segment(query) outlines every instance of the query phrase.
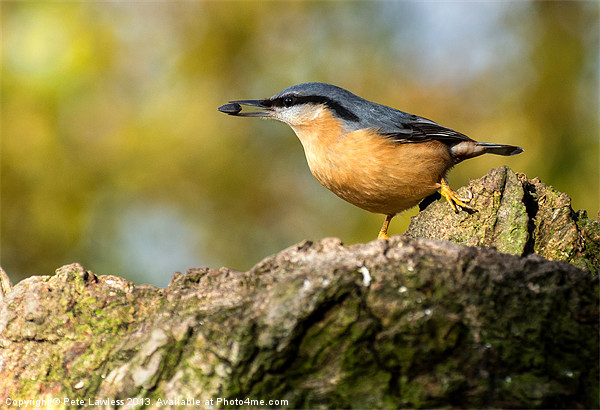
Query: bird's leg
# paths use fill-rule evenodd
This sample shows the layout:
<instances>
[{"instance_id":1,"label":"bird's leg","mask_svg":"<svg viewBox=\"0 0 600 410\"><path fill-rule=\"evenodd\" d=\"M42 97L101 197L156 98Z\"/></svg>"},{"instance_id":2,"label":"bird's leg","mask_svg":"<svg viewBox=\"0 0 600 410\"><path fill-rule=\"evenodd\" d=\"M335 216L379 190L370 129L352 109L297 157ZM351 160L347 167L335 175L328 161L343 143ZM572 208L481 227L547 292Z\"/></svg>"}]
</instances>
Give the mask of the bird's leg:
<instances>
[{"instance_id":1,"label":"bird's leg","mask_svg":"<svg viewBox=\"0 0 600 410\"><path fill-rule=\"evenodd\" d=\"M446 181L444 177L441 181L441 187L440 192L442 196L444 196L456 214L458 212L457 205L467 210L476 211L465 203L472 201L473 194L469 191L469 198L463 198L458 196L455 192L451 190Z\"/></svg>"},{"instance_id":2,"label":"bird's leg","mask_svg":"<svg viewBox=\"0 0 600 410\"><path fill-rule=\"evenodd\" d=\"M391 220L394 216L395 215L387 215L385 220L378 235L378 239L384 239L388 240L390 239L388 235L387 234L388 227Z\"/></svg>"}]
</instances>

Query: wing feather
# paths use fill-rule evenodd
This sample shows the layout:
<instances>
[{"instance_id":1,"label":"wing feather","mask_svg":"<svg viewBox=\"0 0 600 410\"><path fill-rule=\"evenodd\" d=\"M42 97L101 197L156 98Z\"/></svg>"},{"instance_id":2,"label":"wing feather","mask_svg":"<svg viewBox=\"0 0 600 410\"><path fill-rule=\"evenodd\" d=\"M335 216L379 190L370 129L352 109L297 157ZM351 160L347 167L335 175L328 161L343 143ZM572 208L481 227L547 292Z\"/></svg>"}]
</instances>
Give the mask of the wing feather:
<instances>
[{"instance_id":1,"label":"wing feather","mask_svg":"<svg viewBox=\"0 0 600 410\"><path fill-rule=\"evenodd\" d=\"M413 143L437 140L449 145L453 145L465 141L473 141L468 136L440 125L428 119L383 105L370 102L352 94L344 99L348 110L354 113L359 120L355 122L346 122L352 130L368 128L376 130L384 136L398 143Z\"/></svg>"},{"instance_id":2,"label":"wing feather","mask_svg":"<svg viewBox=\"0 0 600 410\"><path fill-rule=\"evenodd\" d=\"M437 140L450 145L465 141L471 141L472 139L463 134L446 127L441 126L434 122L425 118L412 115L408 118L402 119L396 125L396 129L390 129L390 126L379 130L382 134L398 143L410 143Z\"/></svg>"}]
</instances>

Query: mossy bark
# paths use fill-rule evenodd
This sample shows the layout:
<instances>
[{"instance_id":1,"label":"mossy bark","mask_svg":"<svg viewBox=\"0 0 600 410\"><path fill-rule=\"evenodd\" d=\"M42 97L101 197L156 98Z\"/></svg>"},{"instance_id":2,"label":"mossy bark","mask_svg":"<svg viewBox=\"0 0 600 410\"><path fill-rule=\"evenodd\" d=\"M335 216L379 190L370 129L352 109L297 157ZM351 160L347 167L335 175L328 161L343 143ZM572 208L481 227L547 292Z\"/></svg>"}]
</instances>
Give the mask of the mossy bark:
<instances>
[{"instance_id":1,"label":"mossy bark","mask_svg":"<svg viewBox=\"0 0 600 410\"><path fill-rule=\"evenodd\" d=\"M434 202L416 216L405 234L410 237L449 240L463 245L494 247L500 252L522 256L535 253L551 260L563 260L597 275L600 268L600 220L589 219L585 211L573 212L569 196L543 184L536 178L529 181L524 174L515 174L508 166L491 170L489 174L477 180L471 181L467 188L462 188L457 192L465 197L468 189L473 195L473 199L470 203L477 211L453 213L444 202Z\"/></svg>"},{"instance_id":2,"label":"mossy bark","mask_svg":"<svg viewBox=\"0 0 600 410\"><path fill-rule=\"evenodd\" d=\"M266 259L247 272L202 268L175 275L167 289L134 285L118 277L97 275L76 264L61 267L54 276L31 277L12 287L1 273L0 312L0 403L9 400L58 399L62 406L81 406L178 407L191 401L204 407L223 407L218 398L232 399L234 408L256 403L244 400L264 400L263 408L533 407L598 407L598 287L597 266L598 223L571 211L565 196L502 167L470 185L478 213L454 215L436 202L415 218L408 234L414 236L418 230L436 236L424 226L433 219L440 236L460 243L405 236L345 247L337 239L303 242ZM573 246L554 244L561 236ZM550 261L537 254L570 262ZM578 234L577 240L568 234L574 229Z\"/></svg>"}]
</instances>

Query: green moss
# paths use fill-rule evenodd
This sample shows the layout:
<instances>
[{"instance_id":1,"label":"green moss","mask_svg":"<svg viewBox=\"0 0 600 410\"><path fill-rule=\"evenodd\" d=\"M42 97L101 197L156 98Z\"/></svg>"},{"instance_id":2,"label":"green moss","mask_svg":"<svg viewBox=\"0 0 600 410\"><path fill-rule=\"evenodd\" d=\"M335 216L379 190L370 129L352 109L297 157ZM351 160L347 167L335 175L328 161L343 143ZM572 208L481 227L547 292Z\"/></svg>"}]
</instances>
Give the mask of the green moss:
<instances>
[{"instance_id":1,"label":"green moss","mask_svg":"<svg viewBox=\"0 0 600 410\"><path fill-rule=\"evenodd\" d=\"M576 222L584 243L584 253L585 257L578 261L581 265L580 267L585 268L597 276L600 271L600 220L595 220L588 218L586 211L579 211L576 216Z\"/></svg>"}]
</instances>

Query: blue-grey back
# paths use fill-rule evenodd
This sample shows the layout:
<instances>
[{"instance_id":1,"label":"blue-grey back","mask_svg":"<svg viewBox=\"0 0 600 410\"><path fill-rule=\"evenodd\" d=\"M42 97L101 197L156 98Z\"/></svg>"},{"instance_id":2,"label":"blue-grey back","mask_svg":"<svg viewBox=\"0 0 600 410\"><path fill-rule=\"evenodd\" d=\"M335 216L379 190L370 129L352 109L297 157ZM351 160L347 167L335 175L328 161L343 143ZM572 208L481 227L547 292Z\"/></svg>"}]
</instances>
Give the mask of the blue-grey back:
<instances>
[{"instance_id":1,"label":"blue-grey back","mask_svg":"<svg viewBox=\"0 0 600 410\"><path fill-rule=\"evenodd\" d=\"M342 109L338 111L344 118L346 127L351 131L368 128L377 130L382 134L399 142L416 142L434 139L441 140L448 143L470 140L467 136L445 127L439 125L431 120L383 105L366 100L340 87L325 83L311 82L292 86L283 90L271 98L271 100L292 95L298 97L320 97L335 109L335 104L340 104Z\"/></svg>"}]
</instances>

